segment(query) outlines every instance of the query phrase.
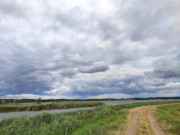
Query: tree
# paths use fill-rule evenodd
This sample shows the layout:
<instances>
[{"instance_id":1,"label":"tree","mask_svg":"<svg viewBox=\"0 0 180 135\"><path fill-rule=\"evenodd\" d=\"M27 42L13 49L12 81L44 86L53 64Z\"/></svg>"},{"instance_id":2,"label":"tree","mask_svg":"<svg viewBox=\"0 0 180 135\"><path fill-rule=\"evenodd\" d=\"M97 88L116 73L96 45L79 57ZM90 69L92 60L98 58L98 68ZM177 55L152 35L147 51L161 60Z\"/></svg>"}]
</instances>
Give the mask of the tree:
<instances>
[{"instance_id":1,"label":"tree","mask_svg":"<svg viewBox=\"0 0 180 135\"><path fill-rule=\"evenodd\" d=\"M38 98L36 101L36 103L41 104L41 98Z\"/></svg>"},{"instance_id":2,"label":"tree","mask_svg":"<svg viewBox=\"0 0 180 135\"><path fill-rule=\"evenodd\" d=\"M4 96L4 98L2 100L2 104L6 104L6 96Z\"/></svg>"},{"instance_id":3,"label":"tree","mask_svg":"<svg viewBox=\"0 0 180 135\"><path fill-rule=\"evenodd\" d=\"M0 104L2 104L2 100L0 96Z\"/></svg>"},{"instance_id":4,"label":"tree","mask_svg":"<svg viewBox=\"0 0 180 135\"><path fill-rule=\"evenodd\" d=\"M14 96L13 101L13 103L17 103L18 96Z\"/></svg>"}]
</instances>

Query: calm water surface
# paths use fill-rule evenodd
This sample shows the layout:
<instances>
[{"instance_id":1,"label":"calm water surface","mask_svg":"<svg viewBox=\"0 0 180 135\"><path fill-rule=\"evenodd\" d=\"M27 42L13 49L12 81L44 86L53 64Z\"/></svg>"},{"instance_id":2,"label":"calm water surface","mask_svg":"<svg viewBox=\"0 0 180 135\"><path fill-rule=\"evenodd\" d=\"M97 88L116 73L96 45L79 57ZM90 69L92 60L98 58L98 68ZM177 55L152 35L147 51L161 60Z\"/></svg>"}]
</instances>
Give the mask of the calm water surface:
<instances>
[{"instance_id":1,"label":"calm water surface","mask_svg":"<svg viewBox=\"0 0 180 135\"><path fill-rule=\"evenodd\" d=\"M44 112L51 113L59 113L70 112L78 110L88 109L92 109L95 107L86 107L82 108L78 108L64 109L58 109L50 110L34 111L28 111L16 112L0 113L0 120L7 118L14 117L18 117L24 115L30 116L34 116L38 114L40 114ZM123 104L130 103L145 102L149 102L162 101L164 100L122 100L118 101L100 101L108 105L112 105ZM168 101L173 101L171 100L165 100Z\"/></svg>"},{"instance_id":2,"label":"calm water surface","mask_svg":"<svg viewBox=\"0 0 180 135\"><path fill-rule=\"evenodd\" d=\"M7 112L3 113L5 112L1 113L0 111L0 120L7 118L16 117L18 117L24 115L30 116L34 116L38 114L40 114L44 112L51 113L59 113L70 112L78 110L88 109L92 109L95 107L87 107L83 108L77 108L63 109L58 109L48 110L34 111L28 111L14 112Z\"/></svg>"}]
</instances>

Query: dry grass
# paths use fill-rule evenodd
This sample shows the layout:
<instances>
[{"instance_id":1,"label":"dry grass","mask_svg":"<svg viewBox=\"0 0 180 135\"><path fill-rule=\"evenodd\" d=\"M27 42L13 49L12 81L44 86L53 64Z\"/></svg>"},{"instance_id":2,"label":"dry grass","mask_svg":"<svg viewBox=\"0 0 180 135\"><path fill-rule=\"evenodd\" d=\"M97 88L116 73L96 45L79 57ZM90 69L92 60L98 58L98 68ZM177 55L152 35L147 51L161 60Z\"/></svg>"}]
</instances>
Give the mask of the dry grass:
<instances>
[{"instance_id":1,"label":"dry grass","mask_svg":"<svg viewBox=\"0 0 180 135\"><path fill-rule=\"evenodd\" d=\"M148 120L147 115L149 107L145 107L147 108L142 108L142 109L139 114L138 122L137 127L137 134L140 135L154 135L153 131Z\"/></svg>"}]
</instances>

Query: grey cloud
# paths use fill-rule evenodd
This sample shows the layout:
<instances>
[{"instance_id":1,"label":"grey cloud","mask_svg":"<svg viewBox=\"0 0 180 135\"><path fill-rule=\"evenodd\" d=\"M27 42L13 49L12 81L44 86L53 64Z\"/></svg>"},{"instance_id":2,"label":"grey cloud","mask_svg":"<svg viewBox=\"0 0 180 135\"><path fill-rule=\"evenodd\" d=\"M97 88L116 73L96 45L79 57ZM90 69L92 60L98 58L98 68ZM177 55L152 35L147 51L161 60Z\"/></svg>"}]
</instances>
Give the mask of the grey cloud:
<instances>
[{"instance_id":1,"label":"grey cloud","mask_svg":"<svg viewBox=\"0 0 180 135\"><path fill-rule=\"evenodd\" d=\"M175 77L179 78L180 76L180 63L179 59L173 58L175 59L170 58L172 59L162 59L155 62L155 66L154 71L155 75L159 76L157 77L166 78L175 78L173 77L177 78Z\"/></svg>"},{"instance_id":2,"label":"grey cloud","mask_svg":"<svg viewBox=\"0 0 180 135\"><path fill-rule=\"evenodd\" d=\"M170 69L155 69L154 73L158 75L159 77L166 78L179 77L180 77L180 71L179 71L175 68L176 69L172 68Z\"/></svg>"},{"instance_id":3,"label":"grey cloud","mask_svg":"<svg viewBox=\"0 0 180 135\"><path fill-rule=\"evenodd\" d=\"M121 51L123 52L119 51L120 52L116 51L115 52L114 58L112 62L115 64L121 64L127 62L132 61L138 58L138 54L137 54L133 52L132 52L130 56L129 53L125 52Z\"/></svg>"},{"instance_id":4,"label":"grey cloud","mask_svg":"<svg viewBox=\"0 0 180 135\"><path fill-rule=\"evenodd\" d=\"M65 11L67 12L62 11L56 14L55 19L57 20L65 26L69 27L74 28L79 25L81 25L79 21L78 20L79 18L78 13L80 12L78 8L73 8L75 9L72 9L68 11Z\"/></svg>"},{"instance_id":5,"label":"grey cloud","mask_svg":"<svg viewBox=\"0 0 180 135\"><path fill-rule=\"evenodd\" d=\"M151 93L163 89L156 89L155 86L165 85L170 82L179 82L180 72L179 60L180 56L179 54L180 50L179 45L180 41L174 23L168 21L176 17L176 14L171 14L173 2L170 0L161 1L149 0L145 2L143 0L137 1L132 0L123 2L116 1L112 11L103 12L103 7L102 9L90 6L87 1L88 8L77 6L78 2L73 6L62 1L57 1L57 3L49 3L42 0L36 1L30 1L21 3L21 1L6 1L0 1L0 30L0 90L1 95L21 93L41 94L45 91L55 89L61 85L70 87L71 89L66 96L70 95L83 97L101 94L123 93L128 94L140 94L143 92ZM125 73L135 67L136 70L128 74ZM133 75L141 71L144 71L144 75ZM105 75L104 79L97 80L94 78L98 78ZM117 87L117 82L124 82ZM153 86L152 92L147 89ZM112 78L115 76L114 72L119 75L115 78ZM114 71L114 67L119 70ZM124 66L128 68L121 69ZM58 81L59 85L55 85ZM150 56L154 59L149 59ZM142 58L144 63L141 62Z\"/></svg>"},{"instance_id":6,"label":"grey cloud","mask_svg":"<svg viewBox=\"0 0 180 135\"><path fill-rule=\"evenodd\" d=\"M122 34L120 33L123 31L119 30L119 29L116 24L114 24L110 21L108 20L112 18L108 18L106 19L98 19L97 22L98 20L98 24L100 31L100 37L101 35L103 39L106 40L110 40L114 39L118 36Z\"/></svg>"},{"instance_id":7,"label":"grey cloud","mask_svg":"<svg viewBox=\"0 0 180 135\"><path fill-rule=\"evenodd\" d=\"M16 0L15 1L7 0L4 0L0 1L0 12L4 14L8 14L17 16L18 17L25 17L25 12L22 12L26 9L22 6L21 5L21 4L16 2Z\"/></svg>"},{"instance_id":8,"label":"grey cloud","mask_svg":"<svg viewBox=\"0 0 180 135\"><path fill-rule=\"evenodd\" d=\"M141 76L133 76L129 75L123 79L114 78L113 76L111 77L107 76L101 79L87 80L84 77L84 81L83 78L79 80L79 79L71 83L71 88L74 90L70 93L72 94L77 95L83 95L87 97L90 96L92 96L104 94L120 93L127 94L136 94L140 93L144 90L144 86L139 84L139 82L143 81L139 78L141 78ZM120 85L117 83L122 82L124 82L120 84Z\"/></svg>"},{"instance_id":9,"label":"grey cloud","mask_svg":"<svg viewBox=\"0 0 180 135\"><path fill-rule=\"evenodd\" d=\"M70 69L66 69L61 72L61 73L63 77L71 77L75 75L76 73L74 70Z\"/></svg>"},{"instance_id":10,"label":"grey cloud","mask_svg":"<svg viewBox=\"0 0 180 135\"><path fill-rule=\"evenodd\" d=\"M119 12L123 12L125 14L120 16L121 18L125 18L124 19L129 26L128 32L130 36L130 39L134 41L142 40L146 39L150 37L154 37L165 38L171 33L171 29L170 22L168 22L169 16L170 15L167 9L169 9L171 10L172 3L171 3L168 1L162 1L150 0L146 1L140 0L141 1L131 2L128 1L123 4L126 8L120 9L119 8ZM123 9L124 11L124 12L122 11ZM156 5L158 6L153 6Z\"/></svg>"},{"instance_id":11,"label":"grey cloud","mask_svg":"<svg viewBox=\"0 0 180 135\"><path fill-rule=\"evenodd\" d=\"M91 66L86 67L82 67L78 70L82 73L90 73L103 72L109 69L109 68L105 63L101 62L97 62L95 63Z\"/></svg>"}]
</instances>

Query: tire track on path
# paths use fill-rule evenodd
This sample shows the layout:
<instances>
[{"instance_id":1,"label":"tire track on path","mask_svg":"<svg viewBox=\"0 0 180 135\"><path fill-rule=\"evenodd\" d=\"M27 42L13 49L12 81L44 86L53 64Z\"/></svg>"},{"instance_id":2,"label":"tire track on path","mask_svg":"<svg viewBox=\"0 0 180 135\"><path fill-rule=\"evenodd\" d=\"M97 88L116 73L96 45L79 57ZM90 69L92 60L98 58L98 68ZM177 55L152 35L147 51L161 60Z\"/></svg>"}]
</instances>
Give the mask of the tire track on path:
<instances>
[{"instance_id":1,"label":"tire track on path","mask_svg":"<svg viewBox=\"0 0 180 135\"><path fill-rule=\"evenodd\" d=\"M129 123L127 127L127 129L125 133L125 135L136 135L136 128L138 120L140 109L139 107L138 109L136 108L134 109L130 112L130 114Z\"/></svg>"},{"instance_id":2,"label":"tire track on path","mask_svg":"<svg viewBox=\"0 0 180 135\"><path fill-rule=\"evenodd\" d=\"M148 111L147 117L155 134L156 135L166 135L162 128L160 127L156 120L152 115L152 106Z\"/></svg>"},{"instance_id":3,"label":"tire track on path","mask_svg":"<svg viewBox=\"0 0 180 135\"><path fill-rule=\"evenodd\" d=\"M124 134L127 135L167 135L159 125L156 120L152 115L152 108L157 107L155 106L145 106L141 107L135 108L130 111L129 120Z\"/></svg>"}]
</instances>

